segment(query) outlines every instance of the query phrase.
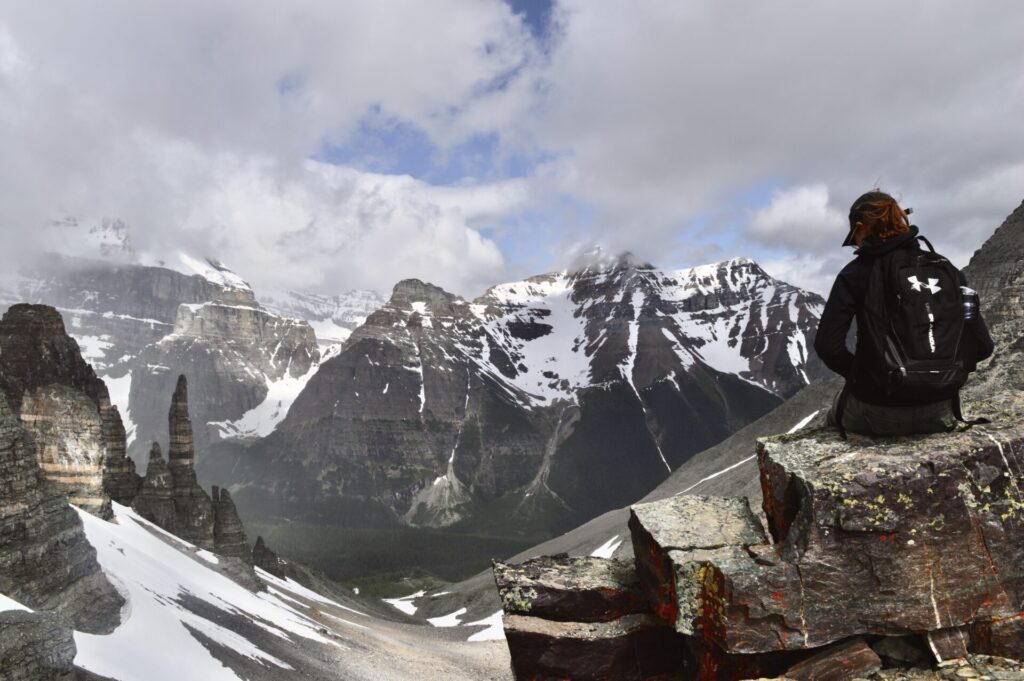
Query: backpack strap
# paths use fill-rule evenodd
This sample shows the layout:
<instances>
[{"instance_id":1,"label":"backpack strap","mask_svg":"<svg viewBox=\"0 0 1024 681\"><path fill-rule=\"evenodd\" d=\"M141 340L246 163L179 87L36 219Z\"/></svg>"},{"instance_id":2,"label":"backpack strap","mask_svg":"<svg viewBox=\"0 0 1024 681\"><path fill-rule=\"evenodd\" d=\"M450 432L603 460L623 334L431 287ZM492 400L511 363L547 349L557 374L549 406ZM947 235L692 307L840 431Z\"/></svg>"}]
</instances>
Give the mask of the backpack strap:
<instances>
[{"instance_id":1,"label":"backpack strap","mask_svg":"<svg viewBox=\"0 0 1024 681\"><path fill-rule=\"evenodd\" d=\"M980 417L970 420L964 418L962 410L962 400L958 391L956 395L952 400L952 409L954 417L957 421L966 424L966 430L976 425L987 424L992 422L984 417Z\"/></svg>"},{"instance_id":2,"label":"backpack strap","mask_svg":"<svg viewBox=\"0 0 1024 681\"><path fill-rule=\"evenodd\" d=\"M916 239L926 244L929 249L932 253L936 253L935 249L931 243L927 238L922 235L917 235Z\"/></svg>"}]
</instances>

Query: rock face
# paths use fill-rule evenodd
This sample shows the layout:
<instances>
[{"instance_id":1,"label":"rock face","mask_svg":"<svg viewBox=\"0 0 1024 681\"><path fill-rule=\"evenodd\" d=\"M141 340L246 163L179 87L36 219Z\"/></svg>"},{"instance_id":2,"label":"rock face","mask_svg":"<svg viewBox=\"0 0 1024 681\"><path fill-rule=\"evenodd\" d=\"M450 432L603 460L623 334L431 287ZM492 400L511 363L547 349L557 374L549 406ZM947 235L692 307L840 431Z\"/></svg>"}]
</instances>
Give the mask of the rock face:
<instances>
[{"instance_id":1,"label":"rock face","mask_svg":"<svg viewBox=\"0 0 1024 681\"><path fill-rule=\"evenodd\" d=\"M263 433L247 432L241 417L264 402L275 384L303 379L319 363L320 353L313 330L307 322L275 316L261 308L249 290L244 300L229 303L217 302L180 306L171 333L140 351L138 363L151 369L134 373L129 397L139 437L154 438L160 431L160 396L172 390L177 374L186 373L192 378L193 409L198 417L196 433L199 445L204 446L222 436L250 436Z\"/></svg>"},{"instance_id":2,"label":"rock face","mask_svg":"<svg viewBox=\"0 0 1024 681\"><path fill-rule=\"evenodd\" d=\"M173 500L176 518L174 529L169 531L201 548L214 550L214 516L213 503L206 491L199 486L195 471L195 454L191 424L188 408L188 387L185 375L180 375L171 402L169 414L170 447L168 454L168 466L173 486Z\"/></svg>"},{"instance_id":3,"label":"rock face","mask_svg":"<svg viewBox=\"0 0 1024 681\"><path fill-rule=\"evenodd\" d=\"M258 536L253 548L251 556L254 567L259 568L277 577L282 578L286 577L285 563L277 556L277 554L267 547L262 536Z\"/></svg>"},{"instance_id":4,"label":"rock face","mask_svg":"<svg viewBox=\"0 0 1024 681\"><path fill-rule=\"evenodd\" d=\"M73 662L76 651L71 629L54 614L16 611L0 612L0 677L5 681L35 681L43 678L49 681L75 681L76 677Z\"/></svg>"},{"instance_id":5,"label":"rock face","mask_svg":"<svg viewBox=\"0 0 1024 681\"><path fill-rule=\"evenodd\" d=\"M219 555L251 561L251 551L248 544L244 528L228 490L213 486L214 527L213 531L215 550Z\"/></svg>"},{"instance_id":6,"label":"rock face","mask_svg":"<svg viewBox=\"0 0 1024 681\"><path fill-rule=\"evenodd\" d=\"M238 573L245 583L257 584L252 578L252 555L249 549L244 528L228 490L216 486L212 487L212 498L198 484L195 471L195 450L189 411L187 378L183 375L178 378L168 415L170 449L167 462L162 456L158 442L152 444L147 472L135 501L134 508L140 515L173 534L201 548L210 550L227 559L236 559L246 564L239 567Z\"/></svg>"},{"instance_id":7,"label":"rock face","mask_svg":"<svg viewBox=\"0 0 1024 681\"><path fill-rule=\"evenodd\" d=\"M1020 266L1024 257L1024 202L1004 222L973 256L964 272L969 284L978 291L983 312L990 326L998 326L1010 321L1020 321L1020 311L1024 305L1022 294L1024 290L1024 269Z\"/></svg>"},{"instance_id":8,"label":"rock face","mask_svg":"<svg viewBox=\"0 0 1024 681\"><path fill-rule=\"evenodd\" d=\"M820 428L758 441L758 457L769 538L744 498L677 496L632 507L630 523L639 588L649 612L680 636L694 673L704 679L752 678L785 672L787 678L861 678L878 669L881 660L859 637L871 636L872 646L899 656L901 646L915 652L927 645L938 661L979 653L1021 657L1024 649L1024 495L1018 475L1024 466L1024 393L1005 392L978 406L993 416L993 423L954 433L902 438L841 440L833 430ZM523 614L536 599L544 622L572 621L596 610L587 599L590 580L567 580L557 559L538 559L519 566L495 566L499 592L508 613ZM518 678L534 678L519 672L559 651L563 662L584 652L568 653L563 630L547 625L535 629L529 648L508 637ZM555 599L547 593L553 588L565 590ZM907 637L920 639L908 647Z\"/></svg>"},{"instance_id":9,"label":"rock face","mask_svg":"<svg viewBox=\"0 0 1024 681\"><path fill-rule=\"evenodd\" d=\"M505 614L504 626L516 679L572 678L582 680L615 679L623 681L663 678L668 674L680 674L687 668L684 639L652 614L642 595L631 563L597 558L570 558L563 555L529 561L517 567L495 563L494 572Z\"/></svg>"},{"instance_id":10,"label":"rock face","mask_svg":"<svg viewBox=\"0 0 1024 681\"><path fill-rule=\"evenodd\" d=\"M388 303L354 331L342 353L324 364L297 398L288 416L271 436L243 452L228 452L207 475L245 489L234 496L242 511L366 527L388 525L483 527L550 533L642 496L691 455L767 411L824 369L808 353L822 299L773 279L747 259L672 273L622 260L604 265L497 286L472 303L416 279L398 283Z\"/></svg>"},{"instance_id":11,"label":"rock face","mask_svg":"<svg viewBox=\"0 0 1024 681\"><path fill-rule=\"evenodd\" d=\"M98 516L109 519L111 515L110 501L103 484L106 444L100 414L94 402L84 393L60 384L53 384L26 392L22 401L21 420L36 442L39 464L45 475L66 494L71 503Z\"/></svg>"},{"instance_id":12,"label":"rock face","mask_svg":"<svg viewBox=\"0 0 1024 681\"><path fill-rule=\"evenodd\" d=\"M197 421L197 439L203 447L213 438L263 435L282 417L288 406L276 407L284 391L293 397L298 389L291 384L307 374L311 362L320 356L317 341L301 314L308 311L318 321L323 311L296 306L296 314L276 315L260 307L250 287L221 263L172 254L170 265L183 270L47 255L25 265L12 282L0 272L0 312L13 303L28 301L52 305L62 314L68 330L78 342L86 360L108 384L127 431L130 452L143 464L149 442L162 436L165 407L160 397L173 390L175 377L182 372L194 377L192 408ZM346 306L346 296L336 296L337 316L342 317L341 308L350 307L348 325L359 321L362 305ZM261 405L265 411L258 418L242 419L250 410Z\"/></svg>"},{"instance_id":13,"label":"rock face","mask_svg":"<svg viewBox=\"0 0 1024 681\"><path fill-rule=\"evenodd\" d=\"M109 517L111 492L122 502L130 501L138 484L133 464L125 456L123 436L124 429L117 409L111 405L107 388L81 356L77 343L66 334L60 314L51 307L34 305L14 305L0 319L0 389L38 444L40 463L45 473L68 494L73 503L104 517Z\"/></svg>"},{"instance_id":14,"label":"rock face","mask_svg":"<svg viewBox=\"0 0 1024 681\"><path fill-rule=\"evenodd\" d=\"M649 613L650 609L641 592L634 566L631 561L611 560L593 557L573 558L561 554L553 557L539 557L514 566L498 562L494 564L493 571L504 612L511 615L525 615L554 620L558 620L570 613L581 622L607 622L627 615Z\"/></svg>"},{"instance_id":15,"label":"rock face","mask_svg":"<svg viewBox=\"0 0 1024 681\"><path fill-rule=\"evenodd\" d=\"M174 486L172 477L158 443L154 442L151 449L150 456L144 479L132 506L140 516L173 533L177 527L177 517L174 506Z\"/></svg>"},{"instance_id":16,"label":"rock face","mask_svg":"<svg viewBox=\"0 0 1024 681\"><path fill-rule=\"evenodd\" d=\"M78 630L94 633L109 633L120 622L120 609L124 601L104 575L96 560L96 553L83 534L81 521L60 490L47 480L39 466L34 443L10 409L6 399L0 399L0 593L34 609L53 611L68 618Z\"/></svg>"}]
</instances>

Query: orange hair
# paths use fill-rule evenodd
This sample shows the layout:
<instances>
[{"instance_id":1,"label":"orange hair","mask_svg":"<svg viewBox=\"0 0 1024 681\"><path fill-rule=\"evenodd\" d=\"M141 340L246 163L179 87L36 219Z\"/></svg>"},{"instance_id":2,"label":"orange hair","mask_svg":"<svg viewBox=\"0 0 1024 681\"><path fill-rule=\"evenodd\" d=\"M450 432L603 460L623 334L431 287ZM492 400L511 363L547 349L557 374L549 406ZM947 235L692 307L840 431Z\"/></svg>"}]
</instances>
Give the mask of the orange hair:
<instances>
[{"instance_id":1,"label":"orange hair","mask_svg":"<svg viewBox=\"0 0 1024 681\"><path fill-rule=\"evenodd\" d=\"M870 236L879 243L883 243L900 234L907 233L910 229L910 223L908 213L900 207L896 200L887 194L878 191L874 191L861 197L850 209L850 221L851 225L861 222L868 227Z\"/></svg>"}]
</instances>

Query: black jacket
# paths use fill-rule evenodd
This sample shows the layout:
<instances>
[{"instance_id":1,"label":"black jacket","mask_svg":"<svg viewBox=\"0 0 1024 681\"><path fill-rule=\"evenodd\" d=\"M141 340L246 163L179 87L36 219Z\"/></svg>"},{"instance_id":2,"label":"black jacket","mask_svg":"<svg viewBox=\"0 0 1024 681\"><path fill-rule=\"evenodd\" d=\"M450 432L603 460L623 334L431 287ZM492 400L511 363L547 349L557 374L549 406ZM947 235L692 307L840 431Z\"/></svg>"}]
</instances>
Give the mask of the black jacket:
<instances>
[{"instance_id":1,"label":"black jacket","mask_svg":"<svg viewBox=\"0 0 1024 681\"><path fill-rule=\"evenodd\" d=\"M917 227L912 227L910 232L898 236L883 244L867 243L857 250L857 257L843 268L836 279L820 319L814 345L816 353L830 369L846 378L853 395L862 402L879 405L896 404L862 367L868 362L881 361L870 356L873 352L858 336L855 354L846 349L846 339L852 322L856 317L859 327L863 327L863 306L872 267L880 256L899 248L920 249ZM967 325L962 342L966 344L963 355L968 361L968 369L973 371L978 362L990 356L994 348L988 329L979 311L978 317ZM856 375L853 375L855 355L858 359ZM961 273L961 285L967 284Z\"/></svg>"}]
</instances>

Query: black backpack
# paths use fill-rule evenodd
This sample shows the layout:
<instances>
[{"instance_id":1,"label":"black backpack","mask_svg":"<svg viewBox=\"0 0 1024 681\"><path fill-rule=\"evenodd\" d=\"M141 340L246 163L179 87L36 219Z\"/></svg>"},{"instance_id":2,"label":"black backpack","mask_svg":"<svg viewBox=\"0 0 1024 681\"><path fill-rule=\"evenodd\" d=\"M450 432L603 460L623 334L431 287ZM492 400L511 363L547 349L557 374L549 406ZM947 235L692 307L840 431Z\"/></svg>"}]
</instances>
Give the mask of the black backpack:
<instances>
[{"instance_id":1,"label":"black backpack","mask_svg":"<svg viewBox=\"0 0 1024 681\"><path fill-rule=\"evenodd\" d=\"M963 297L961 289L962 274L950 261L938 253L924 237L918 237L930 249L900 248L879 257L873 266L864 303L864 328L857 331L865 335L873 349L873 362L861 368L892 398L909 404L935 402L945 399L954 400L955 407L959 406L959 390L967 380L968 373L961 343L965 325Z\"/></svg>"}]
</instances>

